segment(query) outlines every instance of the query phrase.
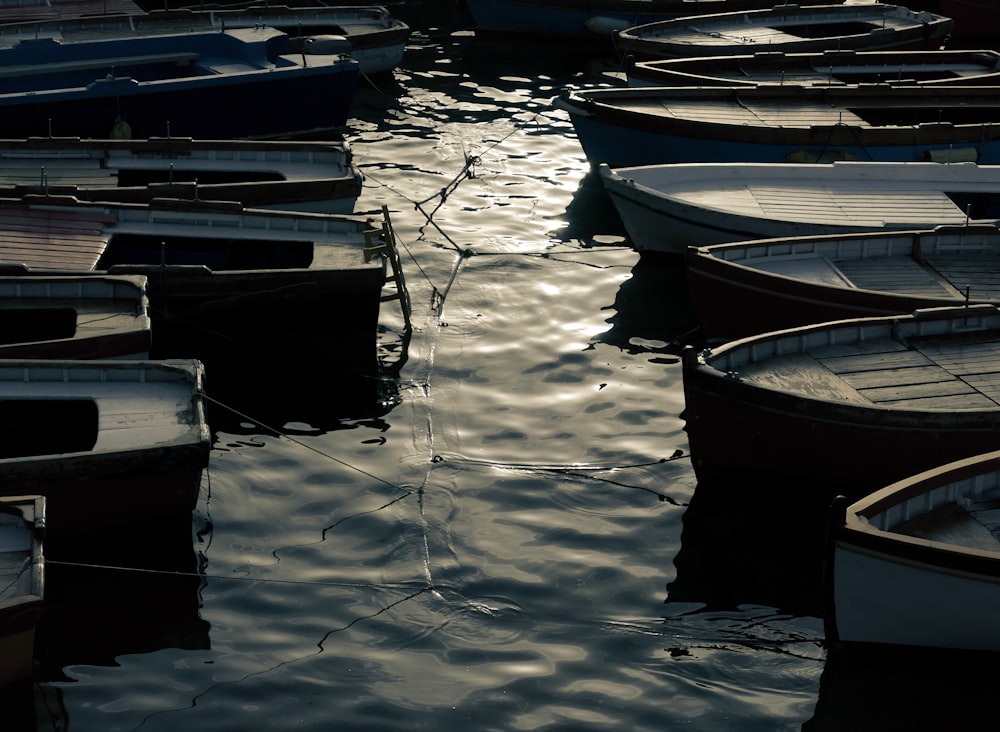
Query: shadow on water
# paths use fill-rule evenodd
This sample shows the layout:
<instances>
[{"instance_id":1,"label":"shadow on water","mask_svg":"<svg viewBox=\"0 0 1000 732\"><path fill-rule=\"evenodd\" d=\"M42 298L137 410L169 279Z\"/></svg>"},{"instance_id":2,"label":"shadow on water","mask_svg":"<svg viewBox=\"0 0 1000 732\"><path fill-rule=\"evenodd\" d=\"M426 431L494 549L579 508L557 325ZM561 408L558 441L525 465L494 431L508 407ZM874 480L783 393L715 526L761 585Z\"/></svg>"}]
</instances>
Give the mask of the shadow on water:
<instances>
[{"instance_id":1,"label":"shadow on water","mask_svg":"<svg viewBox=\"0 0 1000 732\"><path fill-rule=\"evenodd\" d=\"M349 371L334 371L317 364L294 361L284 365L249 364L243 370L225 369L215 374L207 372L208 416L211 429L239 434L247 431L256 432L262 427L285 432L293 423L311 430L332 431L345 428L347 422L381 419L401 402L398 369L372 364L369 368Z\"/></svg>"},{"instance_id":2,"label":"shadow on water","mask_svg":"<svg viewBox=\"0 0 1000 732\"><path fill-rule=\"evenodd\" d=\"M988 659L976 653L893 649L893 650L850 655L829 653L820 682L819 696L813 717L802 725L803 732L822 732L840 730L980 730L997 728L996 691L1000 682L1000 673L994 656Z\"/></svg>"},{"instance_id":3,"label":"shadow on water","mask_svg":"<svg viewBox=\"0 0 1000 732\"><path fill-rule=\"evenodd\" d=\"M699 483L684 514L680 549L674 560L676 577L667 587L667 602L702 603L712 609L729 610L743 604L765 605L798 615L823 617L823 592L822 577L826 527L830 501L825 494L811 493L806 485L797 490L757 483L734 475L731 483L714 484Z\"/></svg>"},{"instance_id":4,"label":"shadow on water","mask_svg":"<svg viewBox=\"0 0 1000 732\"><path fill-rule=\"evenodd\" d=\"M632 268L632 276L621 284L612 305L605 308L616 312L608 321L612 327L600 336L601 341L629 352L657 351L677 356L696 325L681 259L674 257L643 254Z\"/></svg>"},{"instance_id":5,"label":"shadow on water","mask_svg":"<svg viewBox=\"0 0 1000 732\"><path fill-rule=\"evenodd\" d=\"M88 535L73 541L72 545L62 545L46 540L45 600L36 636L34 681L38 682L68 680L75 665L116 666L116 658L125 654L147 653L166 648L209 649L209 624L200 617L202 577L199 570L199 560L192 541L192 518L188 515L95 536Z\"/></svg>"},{"instance_id":6,"label":"shadow on water","mask_svg":"<svg viewBox=\"0 0 1000 732\"><path fill-rule=\"evenodd\" d=\"M555 235L564 240L578 240L590 243L601 243L606 237L608 241L620 240L623 245L628 246L625 228L619 214L601 181L599 174L594 170L589 170L581 181L566 210L567 225Z\"/></svg>"},{"instance_id":7,"label":"shadow on water","mask_svg":"<svg viewBox=\"0 0 1000 732\"><path fill-rule=\"evenodd\" d=\"M551 83L568 84L580 77L581 71L602 70L610 63L611 49L605 44L578 43L564 38L546 38L543 43L535 39L530 40L531 52L525 54L525 40L503 35L493 36L486 34L470 35L459 37L462 45L462 68L473 82L481 81L488 86L495 86L499 80L518 76L536 81L543 80L548 87Z\"/></svg>"}]
</instances>

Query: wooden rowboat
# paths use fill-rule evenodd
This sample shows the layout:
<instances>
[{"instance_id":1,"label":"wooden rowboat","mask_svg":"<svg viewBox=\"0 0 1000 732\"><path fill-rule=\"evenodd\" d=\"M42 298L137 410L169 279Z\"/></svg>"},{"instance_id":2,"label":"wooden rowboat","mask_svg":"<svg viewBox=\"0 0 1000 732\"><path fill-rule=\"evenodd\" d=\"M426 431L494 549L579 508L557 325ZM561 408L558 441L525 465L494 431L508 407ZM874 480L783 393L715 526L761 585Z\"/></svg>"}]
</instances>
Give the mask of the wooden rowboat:
<instances>
[{"instance_id":1,"label":"wooden rowboat","mask_svg":"<svg viewBox=\"0 0 1000 732\"><path fill-rule=\"evenodd\" d=\"M253 29L286 34L290 43L289 54L307 54L313 66L321 64L323 55L348 57L358 63L361 73L368 75L390 73L402 60L406 44L411 32L407 24L391 15L385 7L376 5L341 6L320 4L282 5L260 1L222 5L205 3L176 9L154 9L138 15L127 16L109 11L76 18L3 24L0 28L0 44L15 42L19 39L53 38L63 43L112 39L136 39L145 36Z\"/></svg>"},{"instance_id":2,"label":"wooden rowboat","mask_svg":"<svg viewBox=\"0 0 1000 732\"><path fill-rule=\"evenodd\" d=\"M262 369L265 362L294 362L296 355L307 355L308 361L334 370L369 370L375 358L379 315L390 264L397 295L403 301L405 293L388 223L362 217L243 208L239 203L156 199L148 204L82 202L66 196L0 200L0 262L7 263L6 274L20 276L129 274L146 276L153 332L153 358L196 358L212 365L234 361L244 369L249 357Z\"/></svg>"},{"instance_id":3,"label":"wooden rowboat","mask_svg":"<svg viewBox=\"0 0 1000 732\"><path fill-rule=\"evenodd\" d=\"M930 309L895 317L849 319L765 333L701 351L690 345L683 353L684 413L694 469L699 479L714 485L750 484L763 479L796 491L809 491L830 496L843 492L851 501L916 472L997 448L1000 423L1000 309L991 305Z\"/></svg>"},{"instance_id":4,"label":"wooden rowboat","mask_svg":"<svg viewBox=\"0 0 1000 732\"><path fill-rule=\"evenodd\" d=\"M123 140L44 137L0 140L0 198L21 197L28 194L68 195L91 201L148 202L155 198L202 199L236 201L247 207L272 208L342 214L352 213L363 184L347 141L290 141L208 140L185 137L167 137Z\"/></svg>"},{"instance_id":5,"label":"wooden rowboat","mask_svg":"<svg viewBox=\"0 0 1000 732\"><path fill-rule=\"evenodd\" d=\"M836 503L833 512L827 572L828 608L825 617L827 644L839 650L904 647L985 652L1000 652L1000 630L995 621L1000 605L1000 538L997 519L1000 502L1000 452L995 451L939 466L893 483L851 504Z\"/></svg>"},{"instance_id":6,"label":"wooden rowboat","mask_svg":"<svg viewBox=\"0 0 1000 732\"><path fill-rule=\"evenodd\" d=\"M293 52L290 36L270 27L219 29L211 27L132 35L124 33L67 40L60 34L4 35L5 26L0 26L0 135L7 138L60 135L100 138L178 135L216 139L287 134L308 130L341 128L346 122L360 73L358 63L344 54L320 48L321 53ZM129 18L116 15L116 23L129 24Z\"/></svg>"},{"instance_id":7,"label":"wooden rowboat","mask_svg":"<svg viewBox=\"0 0 1000 732\"><path fill-rule=\"evenodd\" d=\"M688 288L704 338L727 339L817 322L869 316L908 313L918 309L972 303L1000 305L996 263L1000 250L1000 232L996 226L947 226L931 229L747 241L688 249L685 260Z\"/></svg>"},{"instance_id":8,"label":"wooden rowboat","mask_svg":"<svg viewBox=\"0 0 1000 732\"><path fill-rule=\"evenodd\" d=\"M0 470L5 476L0 495L13 496L32 490L47 497L47 531L55 539L187 514L195 508L211 445L204 404L204 368L196 361L120 361L0 360L0 412L4 415L0 448Z\"/></svg>"},{"instance_id":9,"label":"wooden rowboat","mask_svg":"<svg viewBox=\"0 0 1000 732\"><path fill-rule=\"evenodd\" d=\"M638 58L666 58L733 55L757 51L791 52L813 52L827 50L869 50L892 49L930 50L941 47L953 26L951 18L925 11L915 11L902 6L880 3L866 2L803 6L794 4L779 5L766 9L682 17L633 27L617 32L614 45L621 56L633 55Z\"/></svg>"},{"instance_id":10,"label":"wooden rowboat","mask_svg":"<svg viewBox=\"0 0 1000 732\"><path fill-rule=\"evenodd\" d=\"M996 84L1000 70L1000 52L993 50L976 50L864 51L824 49L809 53L787 53L779 51L767 51L729 56L686 57L638 61L632 59L625 69L628 86L712 86L803 85L827 86L864 83L931 84Z\"/></svg>"},{"instance_id":11,"label":"wooden rowboat","mask_svg":"<svg viewBox=\"0 0 1000 732\"><path fill-rule=\"evenodd\" d=\"M827 234L992 223L1000 219L1000 166L980 166L973 163L944 164L927 162L867 162L841 161L828 164L744 163L663 164L612 169L602 164L599 168L601 180L622 219L634 249L682 255L689 246L701 246L763 238L817 236Z\"/></svg>"},{"instance_id":12,"label":"wooden rowboat","mask_svg":"<svg viewBox=\"0 0 1000 732\"><path fill-rule=\"evenodd\" d=\"M873 84L832 87L803 86L606 88L565 92L554 101L555 107L568 113L587 158L595 167L602 162L614 167L684 162L830 162L835 160L890 161L971 161L987 164L1000 163L1000 86L941 86Z\"/></svg>"},{"instance_id":13,"label":"wooden rowboat","mask_svg":"<svg viewBox=\"0 0 1000 732\"><path fill-rule=\"evenodd\" d=\"M0 4L0 24L74 18L98 14L110 14L141 15L143 11L139 4L130 0L9 0Z\"/></svg>"},{"instance_id":14,"label":"wooden rowboat","mask_svg":"<svg viewBox=\"0 0 1000 732\"><path fill-rule=\"evenodd\" d=\"M691 15L770 8L774 5L773 0L588 0L584 3L577 0L465 0L468 10L471 15L477 37L498 35L509 36L549 37L579 41L598 42L612 46L614 32L643 24ZM801 5L826 4L827 0L802 0Z\"/></svg>"},{"instance_id":15,"label":"wooden rowboat","mask_svg":"<svg viewBox=\"0 0 1000 732\"><path fill-rule=\"evenodd\" d=\"M34 358L79 359L149 359L151 344L151 320L149 316L145 277L120 275L104 277L42 277L32 278L0 276L0 359Z\"/></svg>"},{"instance_id":16,"label":"wooden rowboat","mask_svg":"<svg viewBox=\"0 0 1000 732\"><path fill-rule=\"evenodd\" d=\"M46 505L44 496L26 495L0 498L0 614L0 687L32 676L35 632L40 616L44 595L45 574L43 537L46 526Z\"/></svg>"}]
</instances>

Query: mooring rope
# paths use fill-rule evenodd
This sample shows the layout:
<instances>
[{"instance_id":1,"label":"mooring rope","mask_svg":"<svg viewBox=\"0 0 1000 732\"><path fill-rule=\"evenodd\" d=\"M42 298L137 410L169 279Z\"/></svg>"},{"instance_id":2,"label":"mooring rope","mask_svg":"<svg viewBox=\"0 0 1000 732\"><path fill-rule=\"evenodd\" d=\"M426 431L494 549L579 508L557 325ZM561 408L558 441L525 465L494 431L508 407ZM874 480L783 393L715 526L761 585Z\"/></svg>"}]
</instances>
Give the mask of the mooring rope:
<instances>
[{"instance_id":1,"label":"mooring rope","mask_svg":"<svg viewBox=\"0 0 1000 732\"><path fill-rule=\"evenodd\" d=\"M405 493L412 493L413 491L351 464L325 451L308 444L289 435L276 428L265 423L225 403L215 399L202 391L202 396L209 401L239 417L251 422L264 429L272 432L275 436L288 440L317 454L383 484Z\"/></svg>"}]
</instances>

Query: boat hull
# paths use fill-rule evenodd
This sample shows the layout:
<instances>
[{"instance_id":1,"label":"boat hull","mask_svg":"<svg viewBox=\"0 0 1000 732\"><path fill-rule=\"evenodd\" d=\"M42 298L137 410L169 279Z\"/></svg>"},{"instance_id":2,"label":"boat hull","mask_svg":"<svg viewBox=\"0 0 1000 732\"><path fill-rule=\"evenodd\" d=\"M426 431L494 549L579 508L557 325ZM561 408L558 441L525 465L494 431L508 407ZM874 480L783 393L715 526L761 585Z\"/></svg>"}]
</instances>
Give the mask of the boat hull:
<instances>
[{"instance_id":1,"label":"boat hull","mask_svg":"<svg viewBox=\"0 0 1000 732\"><path fill-rule=\"evenodd\" d=\"M836 5L808 5L788 4L755 11L700 15L694 20L689 16L630 28L616 34L615 47L622 56L630 55L639 58L674 58L735 55L757 51L796 53L818 52L829 49L844 50L933 50L941 47L953 26L951 18L931 13L914 11L904 7L879 3L845 3Z\"/></svg>"},{"instance_id":2,"label":"boat hull","mask_svg":"<svg viewBox=\"0 0 1000 732\"><path fill-rule=\"evenodd\" d=\"M934 229L755 240L688 249L685 256L685 269L694 308L704 338L731 339L767 331L841 319L910 313L920 309L970 304L998 304L1000 292L993 287L995 253L1000 247L1000 235L995 226L939 227Z\"/></svg>"},{"instance_id":3,"label":"boat hull","mask_svg":"<svg viewBox=\"0 0 1000 732\"><path fill-rule=\"evenodd\" d=\"M284 363L295 353L335 370L367 372L375 357L382 292L387 272L381 267L335 270L294 270L258 272L213 272L199 268L169 267L158 278L155 267L120 265L110 271L151 276L152 325L155 336L152 352L153 357L196 357L209 363L233 360L233 356L258 358L261 364Z\"/></svg>"},{"instance_id":4,"label":"boat hull","mask_svg":"<svg viewBox=\"0 0 1000 732\"><path fill-rule=\"evenodd\" d=\"M477 35L504 34L539 36L552 36L583 41L598 41L611 44L613 30L626 28L632 25L675 17L677 3L609 2L595 2L578 5L517 0L469 0L468 5ZM660 12L654 7L663 7Z\"/></svg>"},{"instance_id":5,"label":"boat hull","mask_svg":"<svg viewBox=\"0 0 1000 732\"><path fill-rule=\"evenodd\" d=\"M693 58L681 58L629 63L626 69L627 83L631 87L704 85L753 87L759 85L823 85L857 83L915 83L932 85L996 84L1000 70L1000 53L989 50L933 50L917 52L899 51L824 51L814 53L799 53L763 52L724 57L713 56Z\"/></svg>"},{"instance_id":6,"label":"boat hull","mask_svg":"<svg viewBox=\"0 0 1000 732\"><path fill-rule=\"evenodd\" d=\"M715 339L740 338L771 330L851 318L881 316L913 312L917 309L953 305L962 302L959 298L944 298L918 297L844 288L833 289L789 278L782 278L779 284L766 273L742 268L738 270L692 251L685 257L688 286L699 326L704 337Z\"/></svg>"},{"instance_id":7,"label":"boat hull","mask_svg":"<svg viewBox=\"0 0 1000 732\"><path fill-rule=\"evenodd\" d=\"M757 87L746 89L723 87L686 87L595 90L565 93L553 103L556 108L568 112L585 155L593 166L605 163L612 167L701 162L792 163L823 163L841 160L900 162L971 160L985 165L1000 163L1000 116L996 112L994 87L898 87L875 85L868 87ZM898 125L885 116L893 106L914 115L915 125ZM748 110L766 109L769 121L751 120ZM840 121L855 113L873 118L873 122Z\"/></svg>"},{"instance_id":8,"label":"boat hull","mask_svg":"<svg viewBox=\"0 0 1000 732\"><path fill-rule=\"evenodd\" d=\"M27 283L22 277L0 277L0 359L149 359L151 344L151 326L144 277L103 278L85 277L52 278L47 276Z\"/></svg>"},{"instance_id":9,"label":"boat hull","mask_svg":"<svg viewBox=\"0 0 1000 732\"><path fill-rule=\"evenodd\" d=\"M187 200L239 201L246 208L268 208L332 214L352 214L364 180L354 161L352 151L346 141L222 140L173 136L130 140L66 137L5 139L0 142L0 198L22 198L28 195L72 196L80 200L137 203L149 203L158 198L174 198Z\"/></svg>"},{"instance_id":10,"label":"boat hull","mask_svg":"<svg viewBox=\"0 0 1000 732\"><path fill-rule=\"evenodd\" d=\"M203 400L204 370L200 363L180 361L31 361L4 361L0 369L0 412L19 424L5 424L0 468L5 476L0 495L9 497L35 491L47 498L47 533L56 540L190 514L196 505L211 446Z\"/></svg>"},{"instance_id":11,"label":"boat hull","mask_svg":"<svg viewBox=\"0 0 1000 732\"><path fill-rule=\"evenodd\" d=\"M0 229L16 232L17 245L0 246L0 260L21 262L8 268L8 274L25 278L58 275L90 276L127 275L146 277L153 337L152 358L196 358L206 363L214 374L221 367L245 369L248 358L260 369L283 364L288 368L302 358L336 372L370 373L375 360L380 309L387 278L386 227L379 228L367 218L249 209L232 202L157 200L148 205L86 203L52 197L13 202L0 207ZM51 247L72 230L74 247ZM397 282L397 293L405 288Z\"/></svg>"},{"instance_id":12,"label":"boat hull","mask_svg":"<svg viewBox=\"0 0 1000 732\"><path fill-rule=\"evenodd\" d=\"M144 37L103 42L58 44L51 40L25 41L0 50L0 137L52 136L106 137L174 135L219 139L280 134L315 129L339 128L346 124L359 75L358 63L344 56L312 56L304 63L299 56L280 56L288 41L287 37L271 30L236 30L232 31Z\"/></svg>"},{"instance_id":13,"label":"boat hull","mask_svg":"<svg viewBox=\"0 0 1000 732\"><path fill-rule=\"evenodd\" d=\"M717 208L705 207L690 204L682 200L663 195L631 178L628 171L612 171L606 164L600 164L599 169L603 185L620 216L635 250L681 255L691 246L703 246L758 238L821 235L839 232L862 232L872 230L872 225L851 225L846 219L837 223L822 223L803 220L785 220L742 215Z\"/></svg>"},{"instance_id":14,"label":"boat hull","mask_svg":"<svg viewBox=\"0 0 1000 732\"><path fill-rule=\"evenodd\" d=\"M707 355L689 347L683 354L684 414L693 466L699 481L717 485L759 480L793 490L807 490L833 496L840 493L854 499L918 471L995 449L1000 422L1000 410L993 405L959 409L934 409L918 406L896 407L889 401L894 383L888 381L877 402L857 398L841 385L842 395L833 396L815 376L803 375L806 384L795 392L742 378L740 368L722 370L723 355L759 353L784 344L795 347L815 336L852 342L860 334L882 328L886 336L901 323L913 323L913 329L934 327L935 321L905 317L809 326L730 343ZM957 312L947 326L986 332L1000 320L992 314L988 323L977 312L968 319ZM786 366L775 359L774 375L782 375ZM930 383L931 393L951 387Z\"/></svg>"},{"instance_id":15,"label":"boat hull","mask_svg":"<svg viewBox=\"0 0 1000 732\"><path fill-rule=\"evenodd\" d=\"M956 562L949 552L930 549L920 552L900 548L887 542L880 548L876 541L860 541L844 537L836 541L834 558L835 606L838 641L843 644L903 646L979 651L1000 651L1000 630L996 630L996 612L1000 604L1000 557L982 558L977 561Z\"/></svg>"},{"instance_id":16,"label":"boat hull","mask_svg":"<svg viewBox=\"0 0 1000 732\"><path fill-rule=\"evenodd\" d=\"M589 0L585 2L572 2L568 0L468 0L467 5L473 20L477 35L506 34L556 37L613 44L612 32L630 27L678 17L682 15L713 12L715 8L725 7L730 10L748 10L770 8L774 3L770 0L700 0L693 10L689 3L678 0ZM827 0L806 0L802 5L824 2Z\"/></svg>"},{"instance_id":17,"label":"boat hull","mask_svg":"<svg viewBox=\"0 0 1000 732\"><path fill-rule=\"evenodd\" d=\"M1000 484L1000 453L991 452L941 466L894 483L848 506L837 500L832 510L826 574L828 612L825 621L828 642L834 651L876 647L910 647L983 652L1000 652L1000 630L996 629L995 614L1000 604L1000 544L993 532L988 509L980 516L980 506L992 507Z\"/></svg>"},{"instance_id":18,"label":"boat hull","mask_svg":"<svg viewBox=\"0 0 1000 732\"><path fill-rule=\"evenodd\" d=\"M46 520L46 501L44 497L33 494L0 498L3 513L0 517L0 572L5 582L0 591L0 687L32 677L36 627L40 619L44 596L45 575L43 537Z\"/></svg>"}]
</instances>

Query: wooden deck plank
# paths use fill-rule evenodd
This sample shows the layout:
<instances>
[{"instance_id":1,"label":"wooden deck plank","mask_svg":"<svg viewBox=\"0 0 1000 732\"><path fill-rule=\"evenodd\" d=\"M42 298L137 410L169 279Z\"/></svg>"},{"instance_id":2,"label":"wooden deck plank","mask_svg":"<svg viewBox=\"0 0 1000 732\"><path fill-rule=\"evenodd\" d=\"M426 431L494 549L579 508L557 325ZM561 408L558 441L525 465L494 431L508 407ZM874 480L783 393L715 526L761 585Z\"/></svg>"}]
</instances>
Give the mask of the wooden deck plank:
<instances>
[{"instance_id":1,"label":"wooden deck plank","mask_svg":"<svg viewBox=\"0 0 1000 732\"><path fill-rule=\"evenodd\" d=\"M823 357L819 359L824 365L834 373L843 376L847 374L855 374L868 371L877 371L889 369L895 370L899 369L933 365L932 361L921 353L914 350L902 350L893 352L859 354L851 356Z\"/></svg>"},{"instance_id":2,"label":"wooden deck plank","mask_svg":"<svg viewBox=\"0 0 1000 732\"><path fill-rule=\"evenodd\" d=\"M691 100L680 98L641 98L615 103L620 108L675 118L724 124L759 126L798 127L831 126L839 124L866 127L870 126L860 117L845 109L823 104L804 104L793 107L777 104L755 103L748 105L733 104L730 100L713 101Z\"/></svg>"},{"instance_id":3,"label":"wooden deck plank","mask_svg":"<svg viewBox=\"0 0 1000 732\"><path fill-rule=\"evenodd\" d=\"M868 400L843 380L832 373L809 354L799 353L765 360L758 369L757 362L752 362L741 369L738 375L742 380L752 382L760 386L777 388L807 395L815 398L862 404L871 404Z\"/></svg>"},{"instance_id":4,"label":"wooden deck plank","mask_svg":"<svg viewBox=\"0 0 1000 732\"><path fill-rule=\"evenodd\" d=\"M968 288L971 296L981 299L1000 299L1000 257L985 255L983 256L934 256L927 259L928 263L955 287L958 291L963 292Z\"/></svg>"},{"instance_id":5,"label":"wooden deck plank","mask_svg":"<svg viewBox=\"0 0 1000 732\"><path fill-rule=\"evenodd\" d=\"M973 549L982 549L992 551L1000 551L1000 542L987 526L973 513L954 503L947 503L925 514L893 527L892 532L937 541Z\"/></svg>"},{"instance_id":6,"label":"wooden deck plank","mask_svg":"<svg viewBox=\"0 0 1000 732\"><path fill-rule=\"evenodd\" d=\"M19 263L36 269L77 269L89 271L94 269L108 245L109 235L104 232L106 225L112 221L111 216L99 210L68 214L64 212L57 214L37 209L10 208L0 210L0 263Z\"/></svg>"},{"instance_id":7,"label":"wooden deck plank","mask_svg":"<svg viewBox=\"0 0 1000 732\"><path fill-rule=\"evenodd\" d=\"M832 358L876 354L890 354L909 350L907 346L896 339L886 338L887 339L869 340L858 343L839 343L811 349L810 353L816 358L822 360Z\"/></svg>"},{"instance_id":8,"label":"wooden deck plank","mask_svg":"<svg viewBox=\"0 0 1000 732\"><path fill-rule=\"evenodd\" d=\"M909 295L933 297L959 297L961 293L950 285L950 281L942 278L935 272L925 267L910 257L881 257L877 258L835 260L836 265L854 286L863 289L898 292Z\"/></svg>"},{"instance_id":9,"label":"wooden deck plank","mask_svg":"<svg viewBox=\"0 0 1000 732\"><path fill-rule=\"evenodd\" d=\"M913 399L903 399L883 403L894 408L902 408L935 411L974 410L993 409L998 405L986 396L977 392L971 392L966 394L948 395L933 397L921 397Z\"/></svg>"},{"instance_id":10,"label":"wooden deck plank","mask_svg":"<svg viewBox=\"0 0 1000 732\"><path fill-rule=\"evenodd\" d=\"M932 363L926 363L918 366L870 370L841 374L853 387L864 393L866 389L894 388L904 385L935 383L952 380L945 370Z\"/></svg>"},{"instance_id":11,"label":"wooden deck plank","mask_svg":"<svg viewBox=\"0 0 1000 732\"><path fill-rule=\"evenodd\" d=\"M753 185L748 187L765 215L779 219L800 219L804 217L819 222L849 222L860 225L882 226L887 223L934 220L941 224L964 224L966 216L945 193L931 191L852 188L807 188L777 185Z\"/></svg>"},{"instance_id":12,"label":"wooden deck plank","mask_svg":"<svg viewBox=\"0 0 1000 732\"><path fill-rule=\"evenodd\" d=\"M918 383L908 383L876 388L858 388L859 392L876 404L905 401L912 402L919 400L937 399L947 397L963 397L973 395L979 398L985 398L965 382L950 376L941 369L942 378ZM853 380L848 379L848 383L854 386Z\"/></svg>"}]
</instances>

